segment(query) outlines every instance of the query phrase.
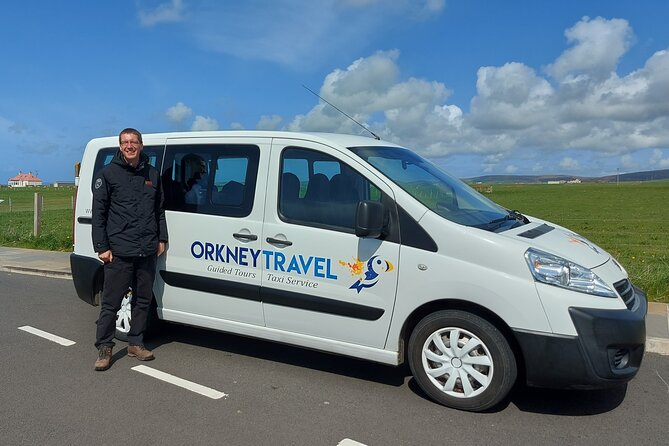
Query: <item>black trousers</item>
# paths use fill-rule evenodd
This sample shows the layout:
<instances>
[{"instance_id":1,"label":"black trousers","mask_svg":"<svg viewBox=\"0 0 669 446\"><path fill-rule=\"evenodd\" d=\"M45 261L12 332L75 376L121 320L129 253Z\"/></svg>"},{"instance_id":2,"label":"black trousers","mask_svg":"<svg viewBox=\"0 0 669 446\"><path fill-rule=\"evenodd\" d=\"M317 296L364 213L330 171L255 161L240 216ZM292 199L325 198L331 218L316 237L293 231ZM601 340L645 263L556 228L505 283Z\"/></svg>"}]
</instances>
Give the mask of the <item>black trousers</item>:
<instances>
[{"instance_id":1,"label":"black trousers","mask_svg":"<svg viewBox=\"0 0 669 446\"><path fill-rule=\"evenodd\" d=\"M103 293L99 317L97 321L96 340L95 346L98 348L102 346L114 346L114 340L117 313L128 288L132 288L132 295L131 326L128 335L128 343L132 345L143 345L143 339L152 300L152 290L155 277L156 255L145 257L126 257L114 256L112 262L104 264L104 276Z\"/></svg>"}]
</instances>

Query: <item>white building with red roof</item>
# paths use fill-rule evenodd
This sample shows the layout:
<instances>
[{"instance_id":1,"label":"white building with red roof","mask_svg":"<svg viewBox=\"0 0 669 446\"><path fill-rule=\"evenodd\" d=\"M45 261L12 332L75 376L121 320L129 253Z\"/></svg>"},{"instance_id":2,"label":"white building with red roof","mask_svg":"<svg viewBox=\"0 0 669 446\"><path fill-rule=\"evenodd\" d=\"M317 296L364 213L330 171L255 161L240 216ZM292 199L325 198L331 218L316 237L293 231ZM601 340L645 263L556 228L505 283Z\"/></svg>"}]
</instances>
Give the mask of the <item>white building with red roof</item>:
<instances>
[{"instance_id":1,"label":"white building with red roof","mask_svg":"<svg viewBox=\"0 0 669 446\"><path fill-rule=\"evenodd\" d=\"M41 179L32 174L32 172L26 173L19 172L18 175L8 180L8 186L13 187L41 186L43 183Z\"/></svg>"}]
</instances>

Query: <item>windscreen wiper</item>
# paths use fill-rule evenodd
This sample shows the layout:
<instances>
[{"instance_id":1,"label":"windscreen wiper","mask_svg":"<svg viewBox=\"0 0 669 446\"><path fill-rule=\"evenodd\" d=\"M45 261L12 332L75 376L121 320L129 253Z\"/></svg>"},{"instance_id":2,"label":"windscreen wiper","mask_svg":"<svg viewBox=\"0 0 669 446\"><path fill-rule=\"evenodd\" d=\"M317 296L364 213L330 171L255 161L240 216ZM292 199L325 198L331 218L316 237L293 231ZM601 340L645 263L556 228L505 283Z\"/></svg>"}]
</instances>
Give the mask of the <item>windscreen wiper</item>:
<instances>
[{"instance_id":1,"label":"windscreen wiper","mask_svg":"<svg viewBox=\"0 0 669 446\"><path fill-rule=\"evenodd\" d=\"M529 219L522 214L517 210L507 210L513 218L525 224L530 223Z\"/></svg>"},{"instance_id":2,"label":"windscreen wiper","mask_svg":"<svg viewBox=\"0 0 669 446\"><path fill-rule=\"evenodd\" d=\"M504 222L515 220L523 223L524 224L529 223L529 220L519 212L516 210L507 210L508 213L504 216L483 224L475 225L471 225L474 227L491 231L497 229L502 226Z\"/></svg>"}]
</instances>

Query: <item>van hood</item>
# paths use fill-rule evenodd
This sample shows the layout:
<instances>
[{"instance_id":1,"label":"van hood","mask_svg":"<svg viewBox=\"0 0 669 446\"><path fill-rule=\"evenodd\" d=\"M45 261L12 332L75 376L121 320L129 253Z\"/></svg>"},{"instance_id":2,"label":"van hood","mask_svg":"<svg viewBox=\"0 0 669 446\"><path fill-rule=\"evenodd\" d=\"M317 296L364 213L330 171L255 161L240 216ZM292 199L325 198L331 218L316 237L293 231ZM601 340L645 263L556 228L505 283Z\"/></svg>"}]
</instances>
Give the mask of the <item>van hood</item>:
<instances>
[{"instance_id":1,"label":"van hood","mask_svg":"<svg viewBox=\"0 0 669 446\"><path fill-rule=\"evenodd\" d=\"M504 233L510 237L517 239L525 240L530 246L564 258L584 267L592 269L605 263L610 259L610 255L598 246L584 237L564 228L544 222L538 223L534 222Z\"/></svg>"}]
</instances>

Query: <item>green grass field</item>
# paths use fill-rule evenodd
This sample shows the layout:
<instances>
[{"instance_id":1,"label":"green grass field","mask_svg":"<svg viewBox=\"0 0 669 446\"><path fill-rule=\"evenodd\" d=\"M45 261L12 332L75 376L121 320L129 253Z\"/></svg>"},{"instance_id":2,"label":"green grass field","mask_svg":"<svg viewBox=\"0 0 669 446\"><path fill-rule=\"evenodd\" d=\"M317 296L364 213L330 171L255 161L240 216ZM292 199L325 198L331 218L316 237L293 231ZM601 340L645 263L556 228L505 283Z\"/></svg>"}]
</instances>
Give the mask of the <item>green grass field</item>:
<instances>
[{"instance_id":1,"label":"green grass field","mask_svg":"<svg viewBox=\"0 0 669 446\"><path fill-rule=\"evenodd\" d=\"M75 187L52 188L54 187L14 188L0 187L0 200L4 200L0 205L0 245L50 250L67 251L72 251L72 209ZM33 237L34 213L34 195L37 191L43 195L41 231L40 237Z\"/></svg>"},{"instance_id":2,"label":"green grass field","mask_svg":"<svg viewBox=\"0 0 669 446\"><path fill-rule=\"evenodd\" d=\"M659 182L609 184L517 185L493 185L493 192L485 195L505 207L564 226L586 237L611 253L628 271L633 282L647 292L650 301L669 302L669 181ZM42 249L68 251L72 249L72 198L76 191L72 188L40 188L12 189L2 187L0 191L0 214L0 245ZM38 238L32 237L33 221L33 199L35 191L42 193L44 198L42 228L42 235ZM12 202L12 211L8 210L10 197Z\"/></svg>"},{"instance_id":3,"label":"green grass field","mask_svg":"<svg viewBox=\"0 0 669 446\"><path fill-rule=\"evenodd\" d=\"M493 193L485 195L508 209L516 209L527 215L545 219L570 229L584 236L609 252L626 268L633 283L645 290L650 301L669 302L669 181L657 182L606 184L516 185L493 185Z\"/></svg>"}]
</instances>

